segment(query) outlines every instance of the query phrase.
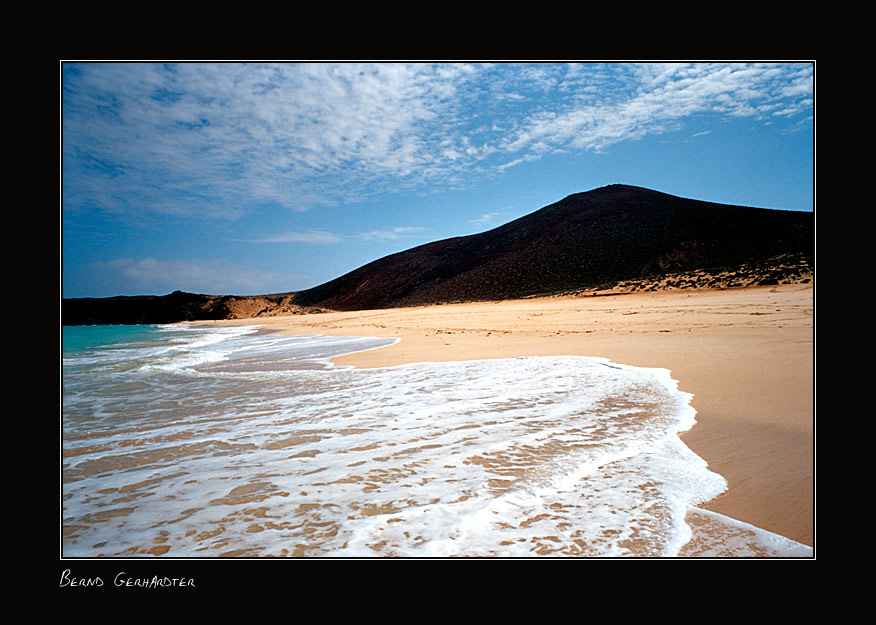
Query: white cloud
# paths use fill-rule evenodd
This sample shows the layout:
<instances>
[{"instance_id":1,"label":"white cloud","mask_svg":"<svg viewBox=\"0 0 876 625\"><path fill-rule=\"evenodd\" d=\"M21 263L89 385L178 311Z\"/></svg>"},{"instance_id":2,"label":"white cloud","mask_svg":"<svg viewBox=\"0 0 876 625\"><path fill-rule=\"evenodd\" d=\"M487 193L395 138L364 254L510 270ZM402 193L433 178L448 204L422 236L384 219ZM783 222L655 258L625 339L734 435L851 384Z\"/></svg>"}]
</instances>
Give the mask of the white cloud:
<instances>
[{"instance_id":1,"label":"white cloud","mask_svg":"<svg viewBox=\"0 0 876 625\"><path fill-rule=\"evenodd\" d=\"M313 230L301 232L289 232L248 240L252 243L294 243L317 244L334 244L353 239L366 240L391 240L401 238L408 235L424 231L426 229L419 227L395 227L390 229L376 230L361 232L350 235L344 235L336 233L318 230Z\"/></svg>"},{"instance_id":2,"label":"white cloud","mask_svg":"<svg viewBox=\"0 0 876 625\"><path fill-rule=\"evenodd\" d=\"M152 258L136 259L121 259L101 264L102 268L111 274L121 276L129 289L153 293L180 290L197 293L214 294L253 294L284 290L283 286L296 276L285 275L242 268L224 260L181 259L169 260L159 260Z\"/></svg>"},{"instance_id":3,"label":"white cloud","mask_svg":"<svg viewBox=\"0 0 876 625\"><path fill-rule=\"evenodd\" d=\"M70 65L64 76L64 151L72 202L77 199L80 181L113 181L102 190L92 185L87 200L106 210L123 210L135 201L135 193L143 194L143 208L179 213L235 216L240 203L274 202L292 209L304 209L316 203L349 199L371 178L402 178L430 167L431 153L426 146L429 135L417 129L439 121L459 79L469 71L458 66L325 64L211 64L185 63L170 67L142 64Z\"/></svg>"},{"instance_id":4,"label":"white cloud","mask_svg":"<svg viewBox=\"0 0 876 625\"><path fill-rule=\"evenodd\" d=\"M471 220L470 223L480 225L486 224L492 222L498 217L499 213L494 212L490 213L483 214L476 218Z\"/></svg>"},{"instance_id":5,"label":"white cloud","mask_svg":"<svg viewBox=\"0 0 876 625\"><path fill-rule=\"evenodd\" d=\"M780 65L676 64L659 64L623 66L630 73L614 79L615 89L608 98L594 101L579 100L564 108L539 111L521 124L516 132L505 138L504 147L508 153L526 153L535 146L543 153L546 147L555 150L564 147L599 150L612 144L675 128L687 117L709 113L760 118L780 110L786 110L789 97L802 111L812 93L811 74L807 69ZM787 80L792 80L794 88L781 89Z\"/></svg>"},{"instance_id":6,"label":"white cloud","mask_svg":"<svg viewBox=\"0 0 876 625\"><path fill-rule=\"evenodd\" d=\"M302 243L325 244L332 244L340 242L345 239L340 235L324 231L311 231L301 232L289 232L270 236L252 240L249 242L262 243Z\"/></svg>"},{"instance_id":7,"label":"white cloud","mask_svg":"<svg viewBox=\"0 0 876 625\"><path fill-rule=\"evenodd\" d=\"M421 232L425 229L424 228L416 227L397 227L387 230L375 230L354 235L357 238L367 240L381 240L381 241L397 239L410 234Z\"/></svg>"},{"instance_id":8,"label":"white cloud","mask_svg":"<svg viewBox=\"0 0 876 625\"><path fill-rule=\"evenodd\" d=\"M299 211L326 204L339 204L401 189L464 184L476 177L560 150L602 150L613 144L678 127L687 117L709 113L760 118L812 110L812 68L810 64L533 64L277 64L188 63L176 64L64 64L63 86L64 203L66 209L161 213L231 220L266 204Z\"/></svg>"}]
</instances>

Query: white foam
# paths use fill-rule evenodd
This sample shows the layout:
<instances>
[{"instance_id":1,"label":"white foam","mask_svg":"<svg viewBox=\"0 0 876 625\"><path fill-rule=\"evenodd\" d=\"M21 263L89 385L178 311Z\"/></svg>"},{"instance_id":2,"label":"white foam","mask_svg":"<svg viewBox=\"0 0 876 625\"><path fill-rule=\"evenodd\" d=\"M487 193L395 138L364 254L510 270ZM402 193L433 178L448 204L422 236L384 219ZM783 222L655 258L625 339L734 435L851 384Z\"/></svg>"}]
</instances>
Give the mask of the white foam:
<instances>
[{"instance_id":1,"label":"white foam","mask_svg":"<svg viewBox=\"0 0 876 625\"><path fill-rule=\"evenodd\" d=\"M708 532L697 529L692 532L696 539L684 547L687 551L700 557L763 557L786 558L812 558L815 550L809 546L755 526L706 509L691 507L686 518L696 521L695 529L705 523L709 528Z\"/></svg>"},{"instance_id":2,"label":"white foam","mask_svg":"<svg viewBox=\"0 0 876 625\"><path fill-rule=\"evenodd\" d=\"M533 556L537 555L674 556L691 535L683 517L690 506L715 497L727 485L676 436L695 422L689 394L681 392L667 370L628 367L597 358L556 357L413 364L369 371L326 366L338 350L377 347L375 340L247 334L205 339L197 350L223 351L222 367L199 367L172 381L155 379L156 388L130 397L105 397L114 427L101 436L76 432L76 418L88 423L89 415L66 414L70 455L65 461L65 519L80 530L64 545L65 555L120 554L162 541L172 556L213 556L231 552L249 555L408 556ZM127 513L101 522L90 522L90 514L117 509ZM270 361L274 366L251 371L249 366Z\"/></svg>"}]
</instances>

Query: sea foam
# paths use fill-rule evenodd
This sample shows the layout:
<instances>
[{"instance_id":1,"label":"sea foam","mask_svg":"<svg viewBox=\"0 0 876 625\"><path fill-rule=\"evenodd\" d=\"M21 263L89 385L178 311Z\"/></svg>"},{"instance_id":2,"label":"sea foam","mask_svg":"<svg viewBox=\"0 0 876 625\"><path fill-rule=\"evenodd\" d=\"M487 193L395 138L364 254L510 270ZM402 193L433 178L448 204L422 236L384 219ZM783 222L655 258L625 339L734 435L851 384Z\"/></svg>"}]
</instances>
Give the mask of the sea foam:
<instances>
[{"instance_id":1,"label":"sea foam","mask_svg":"<svg viewBox=\"0 0 876 625\"><path fill-rule=\"evenodd\" d=\"M331 357L392 344L394 340L353 337L286 336L247 329L167 328L156 344L124 354L137 366L104 366L94 363L95 353L80 353L89 366L76 365L75 357L65 358L63 433L63 556L165 555L181 557L251 556L404 557L489 556L676 556L691 539L688 511L723 492L727 484L677 437L696 422L690 394L680 391L668 370L629 367L598 358L567 356L414 364L366 370L331 366Z\"/></svg>"}]
</instances>

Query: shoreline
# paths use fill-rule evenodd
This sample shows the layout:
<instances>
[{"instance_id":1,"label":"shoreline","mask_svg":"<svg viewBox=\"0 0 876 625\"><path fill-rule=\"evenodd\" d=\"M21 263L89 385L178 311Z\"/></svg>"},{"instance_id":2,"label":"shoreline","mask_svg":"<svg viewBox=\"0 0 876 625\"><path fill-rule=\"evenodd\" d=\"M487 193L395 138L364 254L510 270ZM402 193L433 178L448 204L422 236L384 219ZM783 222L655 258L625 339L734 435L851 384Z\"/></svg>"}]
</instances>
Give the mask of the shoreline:
<instances>
[{"instance_id":1,"label":"shoreline","mask_svg":"<svg viewBox=\"0 0 876 625\"><path fill-rule=\"evenodd\" d=\"M333 358L336 365L370 368L429 361L455 361L528 356L576 355L606 358L618 364L668 369L682 391L692 393L697 423L680 438L729 483L727 491L699 507L814 547L814 292L811 283L729 289L676 290L581 296L565 296L387 309L250 318L216 322L227 325L256 325L290 334L317 334L401 339L393 345Z\"/></svg>"}]
</instances>

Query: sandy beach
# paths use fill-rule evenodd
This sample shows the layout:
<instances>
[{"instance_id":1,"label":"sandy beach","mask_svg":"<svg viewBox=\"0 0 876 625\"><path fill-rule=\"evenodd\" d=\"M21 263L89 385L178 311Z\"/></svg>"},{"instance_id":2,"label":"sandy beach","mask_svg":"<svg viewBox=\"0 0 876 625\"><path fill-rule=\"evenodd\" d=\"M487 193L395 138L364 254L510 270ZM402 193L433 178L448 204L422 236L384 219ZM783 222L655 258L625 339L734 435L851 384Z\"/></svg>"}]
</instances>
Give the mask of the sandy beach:
<instances>
[{"instance_id":1,"label":"sandy beach","mask_svg":"<svg viewBox=\"0 0 876 625\"><path fill-rule=\"evenodd\" d=\"M402 339L396 345L337 358L336 364L368 368L415 362L471 360L528 356L574 355L603 357L620 364L669 369L683 391L692 393L697 424L682 436L685 443L728 481L728 491L702 507L814 547L814 291L809 283L716 290L675 290L638 293L556 297L351 312L335 312L219 322L233 324L257 324L291 334L391 337Z\"/></svg>"}]
</instances>

